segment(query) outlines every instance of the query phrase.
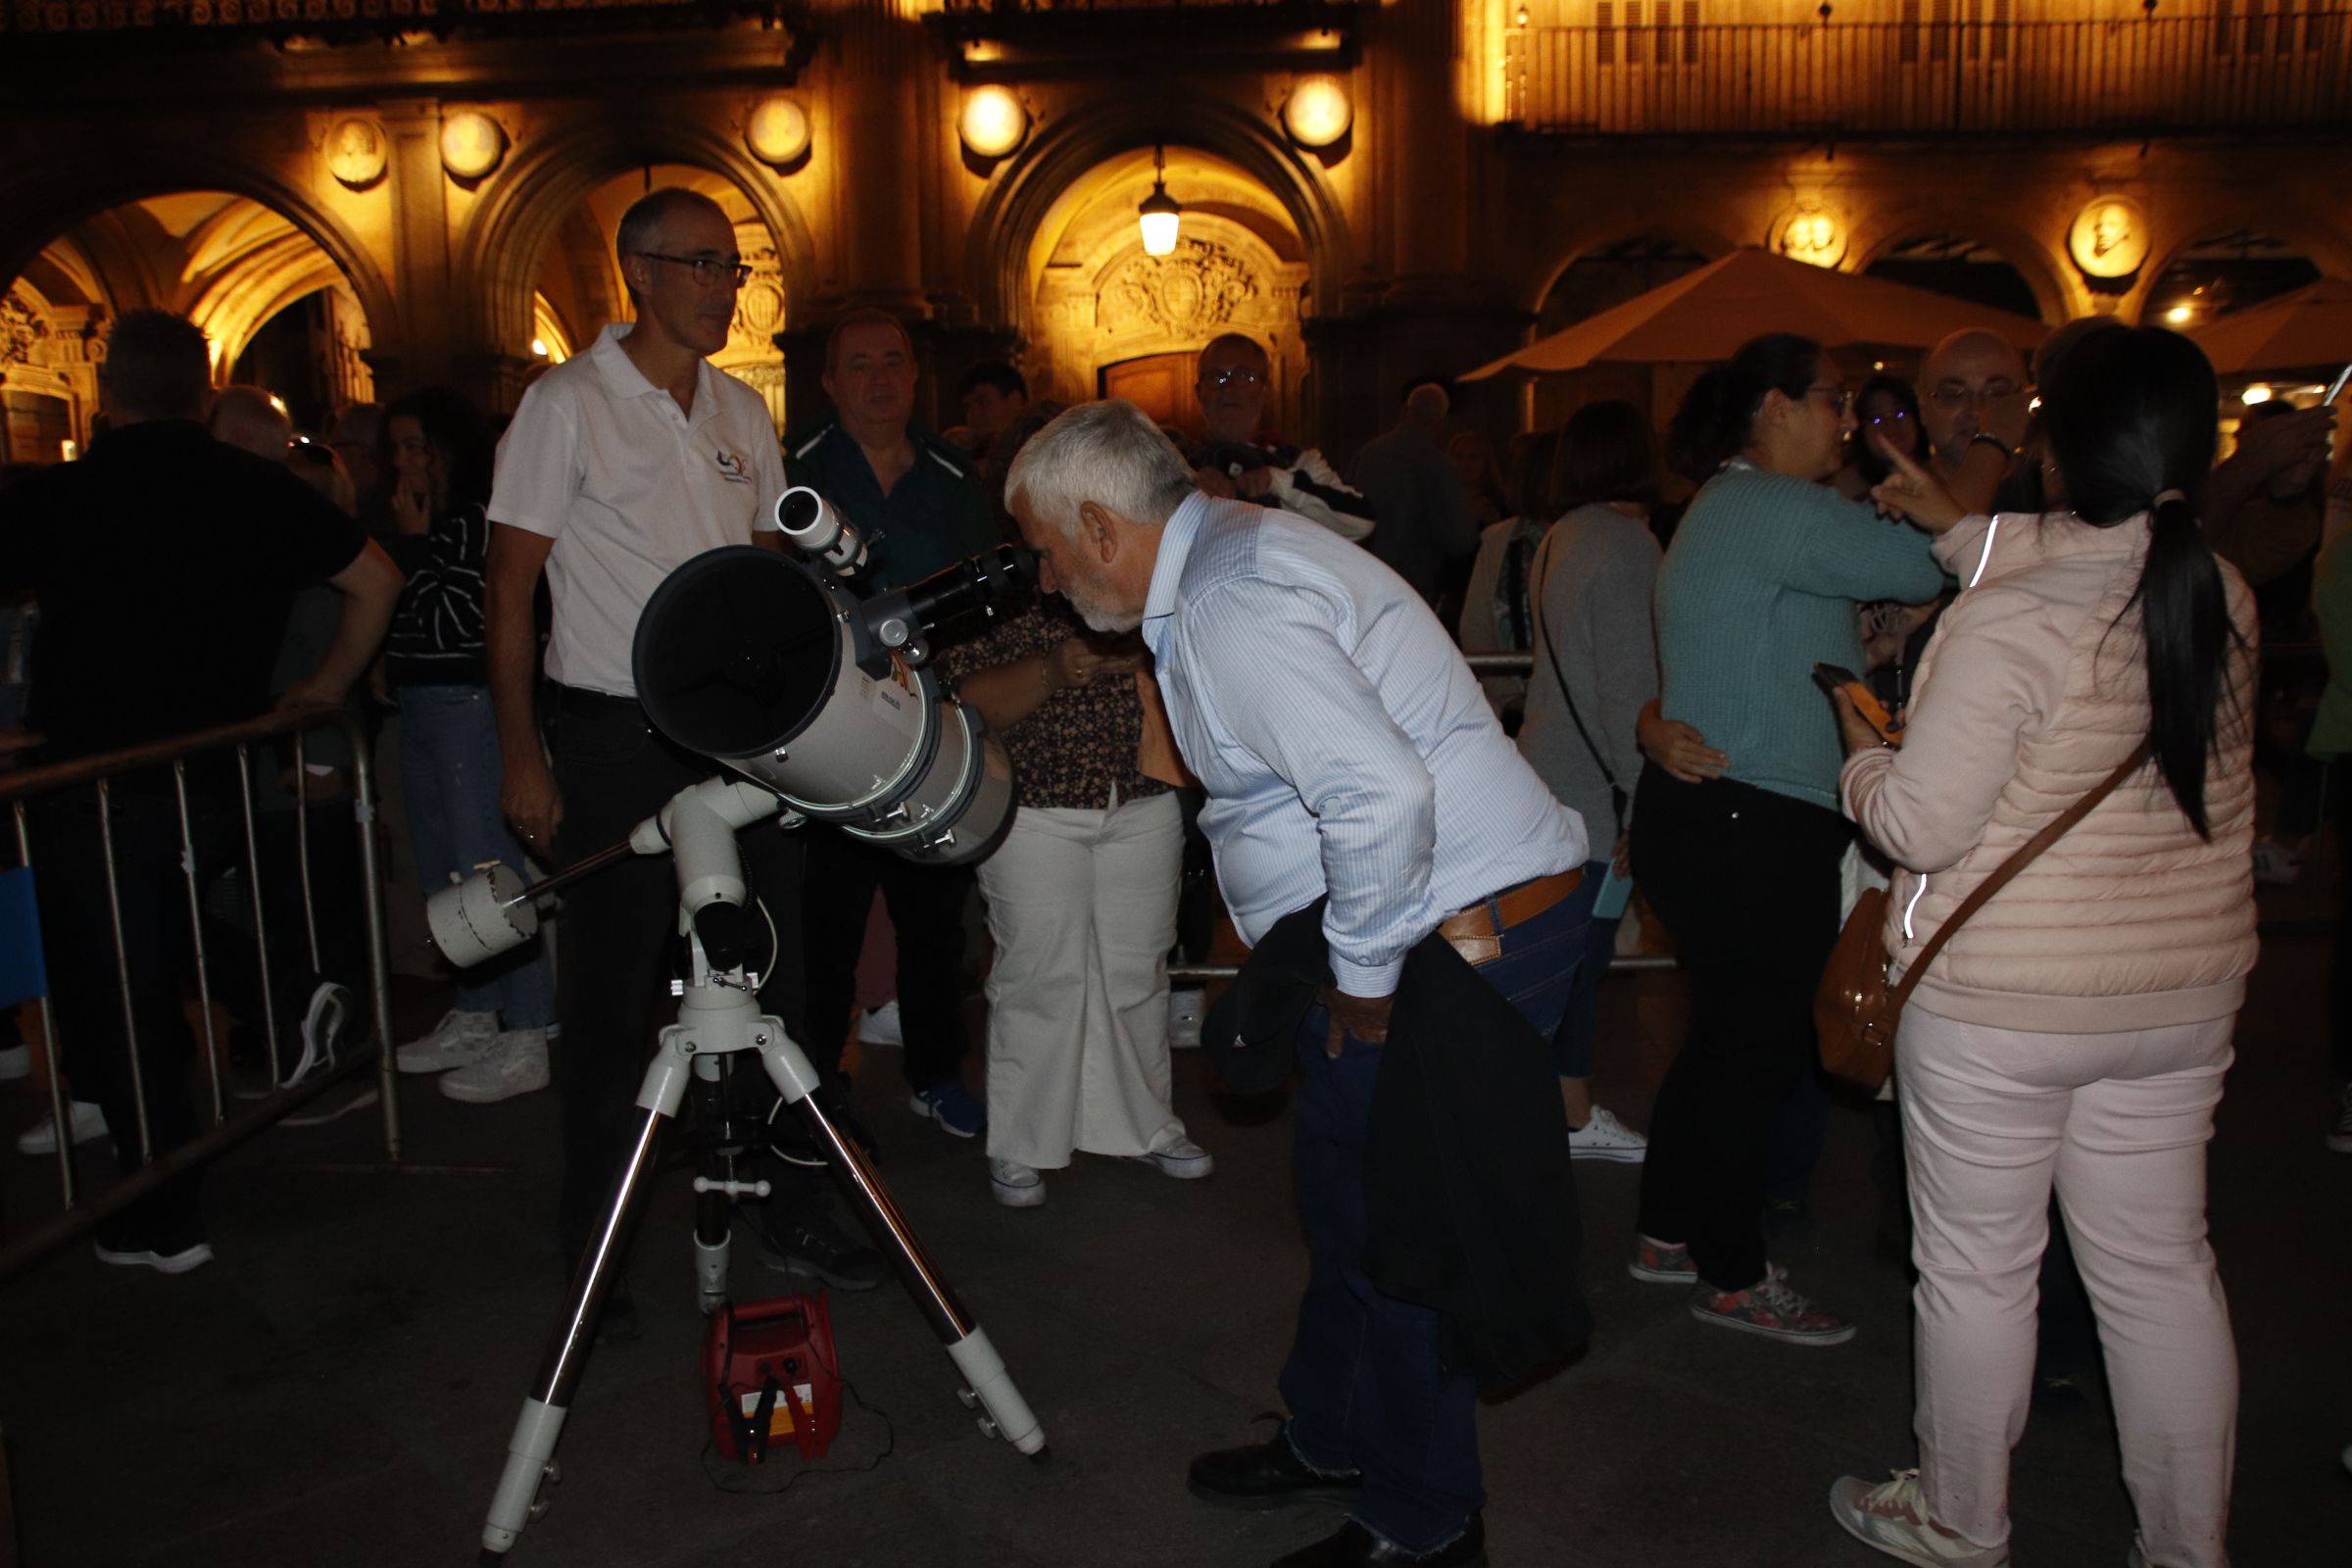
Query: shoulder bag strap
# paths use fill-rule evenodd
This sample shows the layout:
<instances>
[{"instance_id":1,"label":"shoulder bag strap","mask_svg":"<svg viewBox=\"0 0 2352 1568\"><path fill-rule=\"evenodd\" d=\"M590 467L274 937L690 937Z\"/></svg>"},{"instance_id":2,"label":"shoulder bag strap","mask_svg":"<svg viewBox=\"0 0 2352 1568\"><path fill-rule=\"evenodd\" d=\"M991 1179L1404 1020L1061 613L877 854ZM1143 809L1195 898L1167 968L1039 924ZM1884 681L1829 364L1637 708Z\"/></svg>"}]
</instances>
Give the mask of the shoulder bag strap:
<instances>
[{"instance_id":1,"label":"shoulder bag strap","mask_svg":"<svg viewBox=\"0 0 2352 1568\"><path fill-rule=\"evenodd\" d=\"M1528 605L1530 616L1540 634L1570 717L1583 743L1600 770L1609 789L1618 796L1625 793L1583 721L1558 658L1548 622L1542 613L1542 603L1547 580L1545 566L1552 542L1557 536L1561 523L1555 520L1540 545L1529 573Z\"/></svg>"},{"instance_id":2,"label":"shoulder bag strap","mask_svg":"<svg viewBox=\"0 0 2352 1568\"><path fill-rule=\"evenodd\" d=\"M2024 868L2088 815L2091 810L2144 765L2152 754L2144 741L2118 768L2070 807L2001 863L1967 896L1909 965L1900 983L1887 995L1886 1017L1898 1016L1916 986L1949 939L1976 912Z\"/></svg>"}]
</instances>

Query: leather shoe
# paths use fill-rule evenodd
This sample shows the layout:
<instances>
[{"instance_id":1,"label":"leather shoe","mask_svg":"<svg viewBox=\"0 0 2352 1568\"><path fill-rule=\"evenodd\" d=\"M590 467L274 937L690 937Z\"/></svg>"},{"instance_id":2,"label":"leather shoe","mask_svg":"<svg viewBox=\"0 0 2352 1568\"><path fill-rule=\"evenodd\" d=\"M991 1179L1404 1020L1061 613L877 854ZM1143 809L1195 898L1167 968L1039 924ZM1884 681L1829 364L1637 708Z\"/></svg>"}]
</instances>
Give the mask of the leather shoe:
<instances>
[{"instance_id":1,"label":"leather shoe","mask_svg":"<svg viewBox=\"0 0 2352 1568\"><path fill-rule=\"evenodd\" d=\"M1354 1499L1361 1487L1360 1472L1326 1474L1306 1466L1288 1441L1286 1421L1269 1443L1213 1451L1197 1457L1190 1466L1188 1485L1193 1495L1221 1505L1253 1510L1273 1509L1308 1502L1347 1504Z\"/></svg>"},{"instance_id":2,"label":"leather shoe","mask_svg":"<svg viewBox=\"0 0 2352 1568\"><path fill-rule=\"evenodd\" d=\"M1412 1553L1388 1544L1351 1519L1333 1536L1278 1560L1273 1568L1358 1568L1362 1565L1381 1565L1385 1568L1484 1568L1488 1561L1484 1548L1483 1518L1473 1512L1462 1534L1452 1542L1428 1553Z\"/></svg>"}]
</instances>

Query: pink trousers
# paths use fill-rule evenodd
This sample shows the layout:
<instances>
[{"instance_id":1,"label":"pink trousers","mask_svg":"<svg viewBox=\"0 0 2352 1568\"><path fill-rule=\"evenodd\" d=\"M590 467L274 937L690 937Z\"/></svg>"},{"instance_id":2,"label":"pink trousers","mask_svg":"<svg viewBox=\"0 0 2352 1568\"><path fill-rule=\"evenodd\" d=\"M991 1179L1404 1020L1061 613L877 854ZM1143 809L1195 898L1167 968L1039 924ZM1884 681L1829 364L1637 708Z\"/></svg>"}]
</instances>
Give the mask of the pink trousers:
<instances>
[{"instance_id":1,"label":"pink trousers","mask_svg":"<svg viewBox=\"0 0 2352 1568\"><path fill-rule=\"evenodd\" d=\"M2124 1468L2149 1568L2223 1568L2238 1388L2233 1340L2206 1228L2206 1145L2231 1054L2234 1018L2135 1032L2077 1036L2021 1032L1952 1021L1911 1005L1897 1036L1897 1074L1915 1223L1917 1375L1915 1425L1930 1516L1982 1546L2007 1541L2009 1464L2028 1413L2036 1348L2037 1276L2053 1184L2098 1322L2119 1426Z\"/></svg>"}]
</instances>

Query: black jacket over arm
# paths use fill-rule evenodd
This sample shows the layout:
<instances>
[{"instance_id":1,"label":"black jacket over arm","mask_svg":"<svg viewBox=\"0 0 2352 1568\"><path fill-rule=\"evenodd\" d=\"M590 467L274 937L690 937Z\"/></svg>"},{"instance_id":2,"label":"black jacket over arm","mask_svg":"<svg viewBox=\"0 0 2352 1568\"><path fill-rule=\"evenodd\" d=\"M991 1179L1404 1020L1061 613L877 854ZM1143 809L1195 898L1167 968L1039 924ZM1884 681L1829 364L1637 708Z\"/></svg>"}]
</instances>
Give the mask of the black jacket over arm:
<instances>
[{"instance_id":1,"label":"black jacket over arm","mask_svg":"<svg viewBox=\"0 0 2352 1568\"><path fill-rule=\"evenodd\" d=\"M1493 1390L1515 1386L1549 1371L1576 1352L1591 1335L1591 1319L1578 1283L1581 1232L1565 1117L1546 1041L1446 943L1433 933L1406 956L1375 1088L1364 1153L1367 1219L1366 1274L1383 1294L1437 1310L1444 1321L1443 1360ZM1328 974L1320 901L1280 920L1256 948L1205 1025L1203 1039L1221 1075L1236 1090L1263 1089L1286 1076L1298 1024Z\"/></svg>"}]
</instances>

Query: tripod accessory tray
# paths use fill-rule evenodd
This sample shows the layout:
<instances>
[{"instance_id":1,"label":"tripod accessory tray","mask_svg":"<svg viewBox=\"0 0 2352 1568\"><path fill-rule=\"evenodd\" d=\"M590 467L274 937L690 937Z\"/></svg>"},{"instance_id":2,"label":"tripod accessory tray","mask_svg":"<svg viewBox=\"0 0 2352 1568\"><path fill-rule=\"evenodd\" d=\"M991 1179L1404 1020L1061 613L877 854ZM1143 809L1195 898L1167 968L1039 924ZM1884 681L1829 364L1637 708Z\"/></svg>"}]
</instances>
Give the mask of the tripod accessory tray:
<instances>
[{"instance_id":1,"label":"tripod accessory tray","mask_svg":"<svg viewBox=\"0 0 2352 1568\"><path fill-rule=\"evenodd\" d=\"M749 1464L763 1461L772 1444L789 1443L807 1462L823 1456L840 1428L843 1394L825 1298L818 1295L786 1297L754 1303L724 1303L710 1314L704 1344L703 1378L714 1445L721 1455Z\"/></svg>"}]
</instances>

